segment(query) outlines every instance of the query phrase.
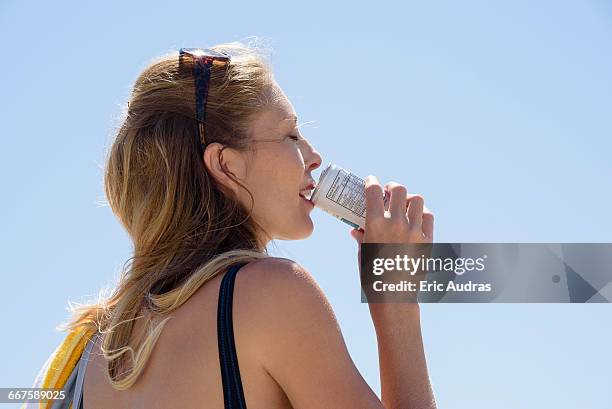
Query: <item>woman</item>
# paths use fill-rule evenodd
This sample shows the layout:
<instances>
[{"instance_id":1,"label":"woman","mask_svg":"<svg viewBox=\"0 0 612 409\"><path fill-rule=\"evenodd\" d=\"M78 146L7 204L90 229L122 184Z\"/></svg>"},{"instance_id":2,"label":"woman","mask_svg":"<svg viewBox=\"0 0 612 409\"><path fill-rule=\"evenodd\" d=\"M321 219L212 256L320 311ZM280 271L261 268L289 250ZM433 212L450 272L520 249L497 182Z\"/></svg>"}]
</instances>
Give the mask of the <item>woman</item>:
<instances>
[{"instance_id":1,"label":"woman","mask_svg":"<svg viewBox=\"0 0 612 409\"><path fill-rule=\"evenodd\" d=\"M274 79L265 61L253 50L236 43L213 46L212 51L182 50L156 60L139 75L129 100L127 114L110 149L105 172L105 190L111 208L133 240L134 254L110 297L97 304L78 307L68 327L72 334L85 334L80 345L84 351L71 376L77 401L72 408L274 408L435 408L424 357L417 304L369 304L379 344L382 403L361 376L350 357L331 306L307 270L292 260L268 256L266 246L273 239L294 240L307 238L312 232L312 203L304 198L315 187L311 172L321 165L321 156L298 130L294 109ZM373 176L366 182L367 214L365 230L350 231L356 242L429 242L433 241L433 216L424 206L422 196L408 194L404 186L390 182L384 187L391 195L388 209L383 208L383 188Z\"/></svg>"}]
</instances>

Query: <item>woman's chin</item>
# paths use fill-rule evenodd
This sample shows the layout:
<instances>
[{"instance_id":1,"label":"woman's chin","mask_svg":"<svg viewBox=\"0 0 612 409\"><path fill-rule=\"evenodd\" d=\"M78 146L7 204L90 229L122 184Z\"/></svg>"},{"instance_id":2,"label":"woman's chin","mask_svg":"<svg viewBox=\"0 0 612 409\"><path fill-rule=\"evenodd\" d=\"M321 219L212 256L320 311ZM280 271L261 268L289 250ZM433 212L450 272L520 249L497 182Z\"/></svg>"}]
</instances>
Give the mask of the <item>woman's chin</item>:
<instances>
[{"instance_id":1,"label":"woman's chin","mask_svg":"<svg viewBox=\"0 0 612 409\"><path fill-rule=\"evenodd\" d=\"M314 230L314 225L310 217L306 215L306 219L300 220L300 223L294 223L291 227L291 231L286 231L281 234L277 235L276 238L282 240L301 240L307 238L311 236Z\"/></svg>"},{"instance_id":2,"label":"woman's chin","mask_svg":"<svg viewBox=\"0 0 612 409\"><path fill-rule=\"evenodd\" d=\"M303 237L299 238L302 239L303 239L311 236L314 230L314 225L311 218L309 217L308 216L304 232L303 233Z\"/></svg>"}]
</instances>

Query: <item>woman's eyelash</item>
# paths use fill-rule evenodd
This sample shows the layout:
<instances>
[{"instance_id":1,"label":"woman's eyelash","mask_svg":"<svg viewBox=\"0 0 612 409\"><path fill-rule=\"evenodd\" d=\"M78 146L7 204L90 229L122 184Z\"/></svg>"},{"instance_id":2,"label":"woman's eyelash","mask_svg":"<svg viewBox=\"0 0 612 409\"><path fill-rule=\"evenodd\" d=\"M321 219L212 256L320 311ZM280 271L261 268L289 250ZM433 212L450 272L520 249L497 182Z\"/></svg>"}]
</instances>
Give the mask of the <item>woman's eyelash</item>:
<instances>
[{"instance_id":1,"label":"woman's eyelash","mask_svg":"<svg viewBox=\"0 0 612 409\"><path fill-rule=\"evenodd\" d=\"M299 141L300 139L300 137L296 135L287 135L287 136L295 141Z\"/></svg>"}]
</instances>

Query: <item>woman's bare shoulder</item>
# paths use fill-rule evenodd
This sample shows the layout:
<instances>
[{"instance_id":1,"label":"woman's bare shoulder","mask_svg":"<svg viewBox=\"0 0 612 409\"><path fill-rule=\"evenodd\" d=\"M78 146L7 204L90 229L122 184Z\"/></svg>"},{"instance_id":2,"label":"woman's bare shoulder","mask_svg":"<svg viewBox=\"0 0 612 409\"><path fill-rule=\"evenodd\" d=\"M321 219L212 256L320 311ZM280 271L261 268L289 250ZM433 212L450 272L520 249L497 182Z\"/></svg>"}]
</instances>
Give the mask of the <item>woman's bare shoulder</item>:
<instances>
[{"instance_id":1,"label":"woman's bare shoulder","mask_svg":"<svg viewBox=\"0 0 612 409\"><path fill-rule=\"evenodd\" d=\"M276 257L266 257L261 259L251 262L242 267L243 272L239 273L239 275L247 275L262 280L307 280L314 281L309 271L303 266L297 262L288 258Z\"/></svg>"},{"instance_id":2,"label":"woman's bare shoulder","mask_svg":"<svg viewBox=\"0 0 612 409\"><path fill-rule=\"evenodd\" d=\"M330 407L346 408L350 407L371 408L382 408L379 400L360 374L350 357L335 315L327 298L307 268L292 259L276 257L267 257L244 265L237 274L234 287L232 316L234 333L241 373L245 385L256 384L258 391L266 390L269 396L275 395L273 384L282 389L284 395L297 407L325 408ZM211 293L208 299L210 303L216 302L216 297ZM209 290L218 291L219 285L215 284ZM211 304L208 312L217 310Z\"/></svg>"},{"instance_id":3,"label":"woman's bare shoulder","mask_svg":"<svg viewBox=\"0 0 612 409\"><path fill-rule=\"evenodd\" d=\"M340 331L334 312L327 298L309 271L299 263L290 259L279 257L268 257L246 263L236 275L232 300L232 315L237 341L243 348L250 349L261 357L271 339L281 340L289 334L306 331L334 332L339 335ZM212 324L216 316L220 283L224 274L220 274L193 295L192 307L188 310L189 322L185 325L191 325L195 316L201 316L195 320Z\"/></svg>"},{"instance_id":4,"label":"woman's bare shoulder","mask_svg":"<svg viewBox=\"0 0 612 409\"><path fill-rule=\"evenodd\" d=\"M287 308L297 300L301 302L327 302L322 291L308 270L298 263L288 258L276 257L265 257L245 264L236 275L233 298L233 314L236 318L244 308L253 319L260 311L264 317L267 312L266 308ZM190 298L190 304L197 304L196 310L203 311L209 311L212 306L216 304L221 282L226 272L222 272L213 278L195 292Z\"/></svg>"},{"instance_id":5,"label":"woman's bare shoulder","mask_svg":"<svg viewBox=\"0 0 612 409\"><path fill-rule=\"evenodd\" d=\"M245 265L237 276L235 298L238 327L249 341L240 344L250 346L252 355L281 388L295 407L326 408L330 407L345 408L382 408L379 400L358 371L349 354L334 312L327 298L308 270L293 260L282 258L267 258Z\"/></svg>"},{"instance_id":6,"label":"woman's bare shoulder","mask_svg":"<svg viewBox=\"0 0 612 409\"><path fill-rule=\"evenodd\" d=\"M298 334L309 334L316 337L317 332L320 340L333 336L337 341L341 341L340 329L331 305L312 275L305 267L295 261L284 258L271 257L246 264L237 275L234 296L234 315L235 319L258 348L258 352L264 360L266 351L277 357L283 341L294 342L291 338ZM336 346L343 348L343 341ZM270 341L275 345L271 350Z\"/></svg>"},{"instance_id":7,"label":"woman's bare shoulder","mask_svg":"<svg viewBox=\"0 0 612 409\"><path fill-rule=\"evenodd\" d=\"M331 307L325 295L313 277L310 271L296 261L287 258L275 257L268 257L249 263L243 267L237 276L236 283L236 296L237 302L248 303L248 307L257 307L262 313L268 313L266 307L273 308L277 311L291 312L291 308L313 307L313 304L319 305L331 311Z\"/></svg>"}]
</instances>

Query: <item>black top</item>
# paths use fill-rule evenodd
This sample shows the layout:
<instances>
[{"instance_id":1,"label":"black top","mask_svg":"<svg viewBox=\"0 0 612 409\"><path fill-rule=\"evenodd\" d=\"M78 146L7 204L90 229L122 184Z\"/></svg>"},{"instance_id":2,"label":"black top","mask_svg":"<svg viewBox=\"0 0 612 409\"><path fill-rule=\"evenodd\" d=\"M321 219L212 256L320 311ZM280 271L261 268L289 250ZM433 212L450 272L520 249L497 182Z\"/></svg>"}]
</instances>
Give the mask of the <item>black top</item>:
<instances>
[{"instance_id":1,"label":"black top","mask_svg":"<svg viewBox=\"0 0 612 409\"><path fill-rule=\"evenodd\" d=\"M235 278L238 271L245 263L239 263L230 267L230 268L223 278L221 283L218 304L217 319L218 345L224 397L224 405L225 409L245 409L247 408L244 396L235 346L233 329L232 306Z\"/></svg>"}]
</instances>

